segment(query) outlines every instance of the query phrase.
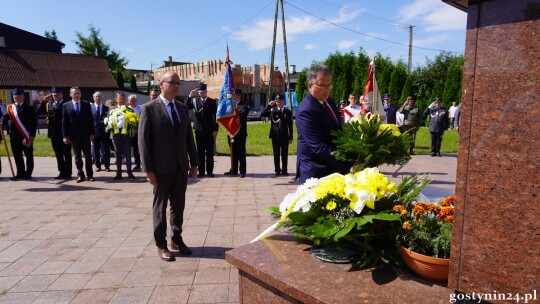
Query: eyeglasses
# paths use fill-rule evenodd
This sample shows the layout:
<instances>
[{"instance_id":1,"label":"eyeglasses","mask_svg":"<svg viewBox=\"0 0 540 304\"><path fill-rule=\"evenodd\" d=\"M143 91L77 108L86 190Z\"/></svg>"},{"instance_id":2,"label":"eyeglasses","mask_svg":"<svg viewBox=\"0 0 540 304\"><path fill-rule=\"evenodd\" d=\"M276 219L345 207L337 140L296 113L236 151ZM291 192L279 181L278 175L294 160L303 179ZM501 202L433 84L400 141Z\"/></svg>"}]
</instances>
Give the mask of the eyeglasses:
<instances>
[{"instance_id":1,"label":"eyeglasses","mask_svg":"<svg viewBox=\"0 0 540 304\"><path fill-rule=\"evenodd\" d=\"M334 87L333 86L332 84L326 86L314 84L312 85L322 90L330 90Z\"/></svg>"},{"instance_id":2,"label":"eyeglasses","mask_svg":"<svg viewBox=\"0 0 540 304\"><path fill-rule=\"evenodd\" d=\"M178 86L182 85L182 82L168 81L162 81L162 83L166 83L173 86Z\"/></svg>"}]
</instances>

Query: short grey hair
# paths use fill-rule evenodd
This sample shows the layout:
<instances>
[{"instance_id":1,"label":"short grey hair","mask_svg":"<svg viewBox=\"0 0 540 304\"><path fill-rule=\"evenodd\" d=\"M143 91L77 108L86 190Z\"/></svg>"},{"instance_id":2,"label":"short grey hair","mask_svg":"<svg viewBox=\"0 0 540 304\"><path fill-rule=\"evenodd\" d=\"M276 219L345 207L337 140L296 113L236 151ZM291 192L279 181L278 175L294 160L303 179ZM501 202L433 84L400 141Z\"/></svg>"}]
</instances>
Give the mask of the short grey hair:
<instances>
[{"instance_id":1,"label":"short grey hair","mask_svg":"<svg viewBox=\"0 0 540 304\"><path fill-rule=\"evenodd\" d=\"M132 94L128 96L128 101L134 98L136 100L137 99L137 95L133 94Z\"/></svg>"},{"instance_id":2,"label":"short grey hair","mask_svg":"<svg viewBox=\"0 0 540 304\"><path fill-rule=\"evenodd\" d=\"M315 84L315 81L318 75L329 76L331 76L331 72L329 68L325 65L321 64L315 64L310 67L310 68L307 73L306 77L309 84Z\"/></svg>"},{"instance_id":3,"label":"short grey hair","mask_svg":"<svg viewBox=\"0 0 540 304\"><path fill-rule=\"evenodd\" d=\"M70 94L77 90L78 92L79 90L79 94L81 92L80 88L76 86L72 87L70 89Z\"/></svg>"},{"instance_id":4,"label":"short grey hair","mask_svg":"<svg viewBox=\"0 0 540 304\"><path fill-rule=\"evenodd\" d=\"M99 91L95 91L97 92L94 92L93 96L95 97L97 95L101 95L103 94Z\"/></svg>"}]
</instances>

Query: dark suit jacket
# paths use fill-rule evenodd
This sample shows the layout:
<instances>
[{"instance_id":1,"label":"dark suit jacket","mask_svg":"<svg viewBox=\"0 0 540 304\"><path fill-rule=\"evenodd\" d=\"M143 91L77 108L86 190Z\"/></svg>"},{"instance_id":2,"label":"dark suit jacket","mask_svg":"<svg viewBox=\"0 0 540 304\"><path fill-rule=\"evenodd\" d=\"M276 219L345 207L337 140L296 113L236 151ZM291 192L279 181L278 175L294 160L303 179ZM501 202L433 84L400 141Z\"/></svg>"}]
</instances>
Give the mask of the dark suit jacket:
<instances>
[{"instance_id":1,"label":"dark suit jacket","mask_svg":"<svg viewBox=\"0 0 540 304\"><path fill-rule=\"evenodd\" d=\"M67 101L63 100L57 103L56 104L54 100L48 101L45 106L48 119L48 138L62 138L62 120L63 104Z\"/></svg>"},{"instance_id":2,"label":"dark suit jacket","mask_svg":"<svg viewBox=\"0 0 540 304\"><path fill-rule=\"evenodd\" d=\"M237 108L239 113L240 125L240 129L235 138L244 138L244 139L248 136L247 129L247 119L249 112L249 108L248 104L244 101L242 100L237 104Z\"/></svg>"},{"instance_id":3,"label":"dark suit jacket","mask_svg":"<svg viewBox=\"0 0 540 304\"><path fill-rule=\"evenodd\" d=\"M189 119L188 110L184 104L175 100L175 106L180 118L180 128L177 135L167 111L164 101L159 97L156 99L147 103L142 106L138 132L139 148L144 171L159 174L172 174L179 170L187 172L191 166L198 166L198 161L197 152Z\"/></svg>"},{"instance_id":4,"label":"dark suit jacket","mask_svg":"<svg viewBox=\"0 0 540 304\"><path fill-rule=\"evenodd\" d=\"M293 126L292 111L284 106L282 113L277 107L272 107L269 105L262 111L261 116L265 117L269 117L271 122L271 126L270 130L269 137L276 140L293 140Z\"/></svg>"},{"instance_id":5,"label":"dark suit jacket","mask_svg":"<svg viewBox=\"0 0 540 304\"><path fill-rule=\"evenodd\" d=\"M22 124L29 133L30 137L36 137L37 122L37 118L36 113L32 106L28 105L29 104L23 102L20 110L17 112ZM10 136L12 140L22 141L25 137L20 132L13 122L11 122ZM6 112L7 113L3 113L2 122L4 129L7 129L7 121L11 119L10 115ZM12 105L15 106L15 104Z\"/></svg>"},{"instance_id":6,"label":"dark suit jacket","mask_svg":"<svg viewBox=\"0 0 540 304\"><path fill-rule=\"evenodd\" d=\"M434 108L432 109L428 108L424 111L424 115L430 115L429 127L428 128L430 132L444 132L448 127L448 111L444 108L441 107L436 109ZM438 114L441 113L444 112L444 114L440 115Z\"/></svg>"},{"instance_id":7,"label":"dark suit jacket","mask_svg":"<svg viewBox=\"0 0 540 304\"><path fill-rule=\"evenodd\" d=\"M89 140L90 135L94 135L95 132L91 107L90 103L81 99L80 104L80 113L76 115L73 103L71 100L63 103L62 127L62 131L63 137L69 137L71 141L75 142L85 140Z\"/></svg>"},{"instance_id":8,"label":"dark suit jacket","mask_svg":"<svg viewBox=\"0 0 540 304\"><path fill-rule=\"evenodd\" d=\"M101 104L101 110L99 118L97 115L97 108L96 106L93 102L91 105L92 110L93 122L94 124L95 136L101 136L106 135L105 129L104 120L108 115L109 106L108 108L105 104Z\"/></svg>"},{"instance_id":9,"label":"dark suit jacket","mask_svg":"<svg viewBox=\"0 0 540 304\"><path fill-rule=\"evenodd\" d=\"M218 131L219 127L218 123L216 122L217 104L216 100L208 97L203 105L202 101L200 97L195 98L187 99L186 104L189 109L194 111L194 118L193 129L197 132L207 132L211 133L215 131Z\"/></svg>"},{"instance_id":10,"label":"dark suit jacket","mask_svg":"<svg viewBox=\"0 0 540 304\"><path fill-rule=\"evenodd\" d=\"M308 92L297 109L296 116L296 124L298 133L297 146L297 177L302 183L309 178L314 177L319 178L337 172L344 174L348 173L350 169L350 164L335 159L331 154L335 147L332 141L331 131L340 129L341 126L336 125L334 121L322 105ZM330 107L341 125L340 116L333 99L330 96L327 101Z\"/></svg>"},{"instance_id":11,"label":"dark suit jacket","mask_svg":"<svg viewBox=\"0 0 540 304\"><path fill-rule=\"evenodd\" d=\"M388 124L396 124L396 118L397 106L393 104L388 104L384 109L385 112L387 117L386 120Z\"/></svg>"}]
</instances>

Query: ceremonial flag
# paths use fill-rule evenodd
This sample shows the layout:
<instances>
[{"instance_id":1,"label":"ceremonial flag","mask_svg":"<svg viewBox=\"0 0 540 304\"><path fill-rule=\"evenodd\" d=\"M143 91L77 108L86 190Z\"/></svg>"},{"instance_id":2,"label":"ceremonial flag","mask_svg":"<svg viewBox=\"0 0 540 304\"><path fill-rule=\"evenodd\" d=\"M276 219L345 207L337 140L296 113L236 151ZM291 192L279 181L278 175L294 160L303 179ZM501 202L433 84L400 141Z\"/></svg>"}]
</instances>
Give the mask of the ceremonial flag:
<instances>
[{"instance_id":1,"label":"ceremonial flag","mask_svg":"<svg viewBox=\"0 0 540 304\"><path fill-rule=\"evenodd\" d=\"M369 63L368 72L368 77L363 96L364 96L363 101L362 99L361 113L365 114L369 112L373 114L379 114L379 115L383 121L386 118L380 93L377 83L375 75L375 58Z\"/></svg>"},{"instance_id":2,"label":"ceremonial flag","mask_svg":"<svg viewBox=\"0 0 540 304\"><path fill-rule=\"evenodd\" d=\"M231 62L229 58L229 50L227 45L227 54L225 64L226 64L226 68L224 80L218 102L218 106L217 110L216 117L217 122L221 124L227 131L230 137L234 137L238 132L240 128L239 114L238 113L237 108L232 99L233 92L233 77L231 67Z\"/></svg>"}]
</instances>

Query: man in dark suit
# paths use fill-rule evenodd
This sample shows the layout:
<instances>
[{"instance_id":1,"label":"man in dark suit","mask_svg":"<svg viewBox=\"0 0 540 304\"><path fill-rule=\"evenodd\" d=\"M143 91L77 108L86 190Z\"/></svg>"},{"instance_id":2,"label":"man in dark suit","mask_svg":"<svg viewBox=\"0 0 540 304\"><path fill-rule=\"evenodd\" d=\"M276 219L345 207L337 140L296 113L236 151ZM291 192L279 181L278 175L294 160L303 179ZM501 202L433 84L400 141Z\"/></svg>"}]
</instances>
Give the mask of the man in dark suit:
<instances>
[{"instance_id":1,"label":"man in dark suit","mask_svg":"<svg viewBox=\"0 0 540 304\"><path fill-rule=\"evenodd\" d=\"M240 123L240 128L237 134L231 139L228 136L229 146L232 141L232 168L227 172L225 172L225 175L231 175L236 176L238 173L238 169L240 172L240 178L245 178L247 170L246 165L246 150L247 128L247 117L249 113L249 107L245 101L241 100L242 95L241 90L235 89L233 101L236 104L239 115Z\"/></svg>"},{"instance_id":2,"label":"man in dark suit","mask_svg":"<svg viewBox=\"0 0 540 304\"><path fill-rule=\"evenodd\" d=\"M440 149L444 132L448 127L448 117L447 110L441 106L441 102L442 102L440 98L435 98L434 102L424 111L424 115L430 115L429 127L428 128L430 132L431 142L431 156L441 156Z\"/></svg>"},{"instance_id":3,"label":"man in dark suit","mask_svg":"<svg viewBox=\"0 0 540 304\"><path fill-rule=\"evenodd\" d=\"M191 91L187 100L186 104L189 109L194 111L194 119L193 128L195 131L195 138L197 147L199 163L198 171L199 169L198 177L203 177L205 174L205 168L208 177L214 177L213 171L214 165L214 139L217 135L219 127L216 121L217 104L216 100L208 97L207 94L207 84L200 84L197 88Z\"/></svg>"},{"instance_id":4,"label":"man in dark suit","mask_svg":"<svg viewBox=\"0 0 540 304\"><path fill-rule=\"evenodd\" d=\"M72 87L70 90L70 95L72 99L63 105L62 127L63 141L67 144L71 143L75 154L75 163L78 173L77 183L83 182L85 177L83 169L83 162L81 153L83 153L85 158L84 163L87 177L89 181L95 181L93 176L91 152L91 141L94 141L94 134L95 132L91 107L90 103L81 99L81 93L79 87Z\"/></svg>"},{"instance_id":5,"label":"man in dark suit","mask_svg":"<svg viewBox=\"0 0 540 304\"><path fill-rule=\"evenodd\" d=\"M102 103L102 92L97 91L93 94L94 102L91 106L94 126L94 137L92 153L95 164L97 168L96 171L99 172L102 170L101 166L103 162L106 172L110 172L110 133L105 131L104 119L107 117L109 108Z\"/></svg>"},{"instance_id":6,"label":"man in dark suit","mask_svg":"<svg viewBox=\"0 0 540 304\"><path fill-rule=\"evenodd\" d=\"M153 213L153 227L155 243L158 248L158 256L165 261L174 261L174 257L168 249L166 237L167 228L166 217L167 204L170 199L170 222L172 233L171 248L178 251L182 254L191 255L191 250L184 243L182 237L183 212L185 205L185 194L187 187L187 178L196 176L198 163L197 152L189 119L188 110L184 104L174 99L178 94L181 83L178 75L171 70L162 75L160 79L161 95L156 99L143 105L139 125L138 136L142 163L148 182L154 186Z\"/></svg>"},{"instance_id":7,"label":"man in dark suit","mask_svg":"<svg viewBox=\"0 0 540 304\"><path fill-rule=\"evenodd\" d=\"M385 123L390 124L396 124L396 118L397 106L391 103L391 95L389 94L384 94L383 99L383 107L386 114L386 118Z\"/></svg>"},{"instance_id":8,"label":"man in dark suit","mask_svg":"<svg viewBox=\"0 0 540 304\"><path fill-rule=\"evenodd\" d=\"M297 172L296 179L300 179L302 183L308 179L313 177L318 178L337 172L344 174L348 173L350 169L350 164L336 159L331 154L335 147L332 141L331 131L340 129L341 125L340 116L333 99L329 96L332 86L332 77L328 68L324 65L312 65L307 74L308 88L309 91L302 101L297 110L296 115L296 124L298 133L297 146Z\"/></svg>"},{"instance_id":9,"label":"man in dark suit","mask_svg":"<svg viewBox=\"0 0 540 304\"><path fill-rule=\"evenodd\" d=\"M275 175L277 176L282 175L287 176L288 174L287 164L288 156L288 146L292 143L293 137L293 126L292 111L284 106L285 95L277 95L273 101L270 101L268 106L262 111L261 116L270 117L271 125L269 136L272 140L272 144L274 157ZM281 158L282 167L280 169L280 156Z\"/></svg>"},{"instance_id":10,"label":"man in dark suit","mask_svg":"<svg viewBox=\"0 0 540 304\"><path fill-rule=\"evenodd\" d=\"M2 123L5 129L8 120L11 120L10 138L10 142L17 172L15 177L10 178L13 180L31 179L34 166L33 149L33 142L36 134L37 124L37 120L36 113L31 105L24 102L24 90L14 89L11 93L14 102L6 107L7 112L2 116ZM26 158L26 169L23 157L23 152Z\"/></svg>"},{"instance_id":11,"label":"man in dark suit","mask_svg":"<svg viewBox=\"0 0 540 304\"><path fill-rule=\"evenodd\" d=\"M62 90L57 88L52 88L51 93L45 97L48 126L48 137L50 138L52 147L56 157L59 174L55 179L71 179L72 171L72 167L71 144L67 144L63 143L62 125L63 104L66 102L63 98Z\"/></svg>"}]
</instances>

